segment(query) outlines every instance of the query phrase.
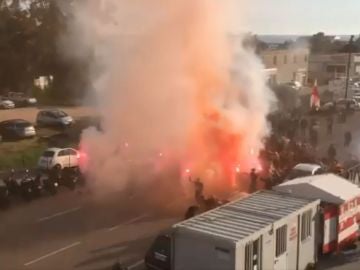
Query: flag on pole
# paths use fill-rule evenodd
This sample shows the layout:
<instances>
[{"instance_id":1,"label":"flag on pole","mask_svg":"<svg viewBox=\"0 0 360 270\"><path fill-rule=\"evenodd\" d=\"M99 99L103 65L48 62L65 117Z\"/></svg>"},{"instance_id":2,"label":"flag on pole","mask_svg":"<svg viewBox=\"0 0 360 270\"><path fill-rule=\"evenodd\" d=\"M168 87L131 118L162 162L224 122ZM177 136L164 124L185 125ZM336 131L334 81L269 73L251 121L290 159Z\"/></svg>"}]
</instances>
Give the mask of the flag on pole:
<instances>
[{"instance_id":1,"label":"flag on pole","mask_svg":"<svg viewBox=\"0 0 360 270\"><path fill-rule=\"evenodd\" d=\"M320 107L320 98L317 85L317 80L315 80L310 100L310 107L313 109L319 109Z\"/></svg>"}]
</instances>

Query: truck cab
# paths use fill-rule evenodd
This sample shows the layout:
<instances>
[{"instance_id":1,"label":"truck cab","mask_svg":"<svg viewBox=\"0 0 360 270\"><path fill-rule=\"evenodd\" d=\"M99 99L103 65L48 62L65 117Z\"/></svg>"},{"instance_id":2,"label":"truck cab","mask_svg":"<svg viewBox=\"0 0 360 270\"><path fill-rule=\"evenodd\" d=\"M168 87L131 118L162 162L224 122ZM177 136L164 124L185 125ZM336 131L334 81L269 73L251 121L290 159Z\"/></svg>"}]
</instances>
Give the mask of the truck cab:
<instances>
[{"instance_id":1,"label":"truck cab","mask_svg":"<svg viewBox=\"0 0 360 270\"><path fill-rule=\"evenodd\" d=\"M145 258L145 264L147 270L171 270L172 256L172 234L171 229L157 236L153 242L151 246L147 252Z\"/></svg>"}]
</instances>

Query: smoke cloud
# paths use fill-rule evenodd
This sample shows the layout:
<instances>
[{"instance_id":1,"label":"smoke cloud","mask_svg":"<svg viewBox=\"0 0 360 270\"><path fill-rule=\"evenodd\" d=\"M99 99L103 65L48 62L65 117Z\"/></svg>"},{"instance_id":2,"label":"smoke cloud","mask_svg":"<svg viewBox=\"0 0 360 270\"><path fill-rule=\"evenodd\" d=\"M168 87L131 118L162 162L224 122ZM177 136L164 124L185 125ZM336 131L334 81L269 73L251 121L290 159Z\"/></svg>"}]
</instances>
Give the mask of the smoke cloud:
<instances>
[{"instance_id":1,"label":"smoke cloud","mask_svg":"<svg viewBox=\"0 0 360 270\"><path fill-rule=\"evenodd\" d=\"M84 131L81 144L88 156L87 173L94 182L110 187L125 187L134 173L142 181L155 181L153 175L170 169L174 173L169 181L177 181L177 177L189 173L195 177L200 176L205 179L207 188L217 190L234 185L236 171L247 170L257 165L256 154L262 145L262 140L269 131L266 120L273 97L267 87L262 65L252 51L243 47L240 35L234 43L229 37L226 22L228 14L224 1L202 0L90 0L78 2L71 7L74 17L66 42L67 54L72 57L92 56L95 60L92 77L102 120L102 132L92 129Z\"/></svg>"}]
</instances>

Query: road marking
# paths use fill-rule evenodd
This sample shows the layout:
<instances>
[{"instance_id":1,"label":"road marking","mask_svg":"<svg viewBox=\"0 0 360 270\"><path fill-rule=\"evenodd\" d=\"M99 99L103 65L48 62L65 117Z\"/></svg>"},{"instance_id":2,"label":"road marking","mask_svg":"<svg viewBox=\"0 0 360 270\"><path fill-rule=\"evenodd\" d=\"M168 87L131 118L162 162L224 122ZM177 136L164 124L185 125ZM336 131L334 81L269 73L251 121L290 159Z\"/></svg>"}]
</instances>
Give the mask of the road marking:
<instances>
[{"instance_id":1,"label":"road marking","mask_svg":"<svg viewBox=\"0 0 360 270\"><path fill-rule=\"evenodd\" d=\"M144 260L141 260L133 264L128 267L129 270L133 269L143 264L144 264Z\"/></svg>"},{"instance_id":2,"label":"road marking","mask_svg":"<svg viewBox=\"0 0 360 270\"><path fill-rule=\"evenodd\" d=\"M38 262L47 258L51 256L53 256L64 251L79 245L82 243L80 242L76 242L74 243L69 245L65 247L64 247L52 252L38 258L28 262L24 264L24 266L28 266Z\"/></svg>"},{"instance_id":3,"label":"road marking","mask_svg":"<svg viewBox=\"0 0 360 270\"><path fill-rule=\"evenodd\" d=\"M41 222L49 220L54 218L57 217L67 214L78 211L83 208L81 207L78 207L74 208L67 210L57 213L54 214L46 217L41 218L37 220L38 223Z\"/></svg>"},{"instance_id":4,"label":"road marking","mask_svg":"<svg viewBox=\"0 0 360 270\"><path fill-rule=\"evenodd\" d=\"M112 231L117 229L121 226L125 225L129 225L133 223L149 216L149 214L145 214L141 215L125 222L121 224L117 225L114 226L107 229L108 231Z\"/></svg>"}]
</instances>

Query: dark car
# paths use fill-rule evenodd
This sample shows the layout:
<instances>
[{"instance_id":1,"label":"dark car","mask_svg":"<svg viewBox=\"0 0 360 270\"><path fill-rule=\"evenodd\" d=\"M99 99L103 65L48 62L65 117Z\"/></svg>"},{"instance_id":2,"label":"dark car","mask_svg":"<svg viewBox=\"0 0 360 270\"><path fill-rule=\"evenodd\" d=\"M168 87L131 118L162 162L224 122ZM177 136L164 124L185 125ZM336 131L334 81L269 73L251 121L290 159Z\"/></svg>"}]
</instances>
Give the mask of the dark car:
<instances>
[{"instance_id":1,"label":"dark car","mask_svg":"<svg viewBox=\"0 0 360 270\"><path fill-rule=\"evenodd\" d=\"M171 230L163 233L157 236L150 248L147 252L145 257L145 261L146 269L151 270L171 270L172 252L172 237Z\"/></svg>"},{"instance_id":2,"label":"dark car","mask_svg":"<svg viewBox=\"0 0 360 270\"><path fill-rule=\"evenodd\" d=\"M0 123L0 135L1 135L3 139L18 139L31 138L35 136L36 132L34 126L29 122L25 120L19 119L12 119L14 120L9 120L1 122Z\"/></svg>"},{"instance_id":3,"label":"dark car","mask_svg":"<svg viewBox=\"0 0 360 270\"><path fill-rule=\"evenodd\" d=\"M11 170L5 182L6 182L9 191L13 194L22 196L25 200L30 200L40 195L42 187L37 171L33 170L29 170Z\"/></svg>"},{"instance_id":4,"label":"dark car","mask_svg":"<svg viewBox=\"0 0 360 270\"><path fill-rule=\"evenodd\" d=\"M43 110L38 113L36 121L37 125L42 126L65 127L72 125L74 122L73 118L63 111L56 109L52 109L50 110Z\"/></svg>"},{"instance_id":5,"label":"dark car","mask_svg":"<svg viewBox=\"0 0 360 270\"><path fill-rule=\"evenodd\" d=\"M38 103L37 102L36 98L27 96L25 93L19 92L9 92L6 97L6 98L14 103L16 107L23 107L30 106L34 106Z\"/></svg>"}]
</instances>

